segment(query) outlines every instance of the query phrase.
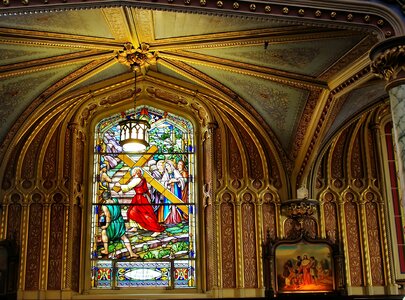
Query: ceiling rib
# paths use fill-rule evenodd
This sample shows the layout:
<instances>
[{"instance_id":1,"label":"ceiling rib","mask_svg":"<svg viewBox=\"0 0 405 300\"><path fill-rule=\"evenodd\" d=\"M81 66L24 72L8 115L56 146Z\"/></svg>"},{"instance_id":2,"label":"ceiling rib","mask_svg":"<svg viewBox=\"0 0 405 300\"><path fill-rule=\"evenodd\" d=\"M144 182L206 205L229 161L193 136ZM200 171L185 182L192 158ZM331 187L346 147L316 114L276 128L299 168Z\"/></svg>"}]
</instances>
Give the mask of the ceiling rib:
<instances>
[{"instance_id":1,"label":"ceiling rib","mask_svg":"<svg viewBox=\"0 0 405 300\"><path fill-rule=\"evenodd\" d=\"M55 68L78 63L91 61L103 59L110 59L114 57L113 53L103 53L92 51L85 51L81 52L56 56L50 58L33 60L20 63L11 64L3 66L0 66L0 78L15 76L28 73L36 72L48 69Z\"/></svg>"},{"instance_id":2,"label":"ceiling rib","mask_svg":"<svg viewBox=\"0 0 405 300\"><path fill-rule=\"evenodd\" d=\"M310 29L302 29L293 31L287 30L262 29L260 30L249 30L229 33L211 34L202 35L187 37L160 39L150 44L150 49L153 51L165 51L174 49L179 50L202 48L214 48L259 45L264 45L264 42L268 42L271 45L283 43L308 41L339 38L353 36L363 35L363 34L356 32L344 30Z\"/></svg>"},{"instance_id":3,"label":"ceiling rib","mask_svg":"<svg viewBox=\"0 0 405 300\"><path fill-rule=\"evenodd\" d=\"M159 52L159 57L202 65L208 66L241 74L253 76L271 80L297 87L309 89L318 88L328 89L328 85L324 82L312 78L312 77L285 72L266 67L258 66L210 56L186 52L182 51L183 52Z\"/></svg>"},{"instance_id":4,"label":"ceiling rib","mask_svg":"<svg viewBox=\"0 0 405 300\"><path fill-rule=\"evenodd\" d=\"M111 40L77 35L61 34L24 30L0 28L0 44L16 44L37 45L53 47L74 48L81 48L103 50L121 50L123 46L121 42L115 42Z\"/></svg>"}]
</instances>

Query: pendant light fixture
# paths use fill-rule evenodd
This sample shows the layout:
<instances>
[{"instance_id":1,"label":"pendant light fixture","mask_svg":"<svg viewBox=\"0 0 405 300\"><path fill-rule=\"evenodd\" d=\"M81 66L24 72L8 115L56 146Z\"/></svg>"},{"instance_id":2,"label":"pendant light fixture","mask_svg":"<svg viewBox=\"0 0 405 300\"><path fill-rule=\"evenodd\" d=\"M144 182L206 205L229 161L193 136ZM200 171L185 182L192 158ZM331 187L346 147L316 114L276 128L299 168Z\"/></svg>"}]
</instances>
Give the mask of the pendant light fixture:
<instances>
[{"instance_id":1,"label":"pendant light fixture","mask_svg":"<svg viewBox=\"0 0 405 300\"><path fill-rule=\"evenodd\" d=\"M156 63L156 57L157 53L153 53L149 52L149 45L144 43L141 44L138 49L135 49L131 43L124 43L124 49L117 54L118 61L130 67L134 74L134 114L129 116L124 120L119 122L120 130L120 142L125 152L137 153L145 151L149 146L149 133L150 125L147 118L142 114L138 115L136 110L137 90L137 74L138 70L143 75L145 75L150 65Z\"/></svg>"}]
</instances>

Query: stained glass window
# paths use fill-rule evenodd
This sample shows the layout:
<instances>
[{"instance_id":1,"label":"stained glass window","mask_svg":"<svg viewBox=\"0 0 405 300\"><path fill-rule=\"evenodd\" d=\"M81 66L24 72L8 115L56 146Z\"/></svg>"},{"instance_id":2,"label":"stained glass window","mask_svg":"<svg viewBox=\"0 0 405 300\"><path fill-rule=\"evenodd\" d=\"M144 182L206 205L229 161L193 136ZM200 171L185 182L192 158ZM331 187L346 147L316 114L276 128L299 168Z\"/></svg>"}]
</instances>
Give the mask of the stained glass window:
<instances>
[{"instance_id":1,"label":"stained glass window","mask_svg":"<svg viewBox=\"0 0 405 300\"><path fill-rule=\"evenodd\" d=\"M193 126L187 119L147 106L138 108L137 112L131 111L111 116L99 122L95 129L94 175L91 227L91 272L92 288L100 289L149 287L178 288L194 288L196 280L196 244L195 240L196 224L196 212L194 186L195 160ZM149 133L149 147L142 153L125 153L120 143L120 133L119 122L127 118L139 116L141 111L143 118L147 118L151 126Z\"/></svg>"}]
</instances>

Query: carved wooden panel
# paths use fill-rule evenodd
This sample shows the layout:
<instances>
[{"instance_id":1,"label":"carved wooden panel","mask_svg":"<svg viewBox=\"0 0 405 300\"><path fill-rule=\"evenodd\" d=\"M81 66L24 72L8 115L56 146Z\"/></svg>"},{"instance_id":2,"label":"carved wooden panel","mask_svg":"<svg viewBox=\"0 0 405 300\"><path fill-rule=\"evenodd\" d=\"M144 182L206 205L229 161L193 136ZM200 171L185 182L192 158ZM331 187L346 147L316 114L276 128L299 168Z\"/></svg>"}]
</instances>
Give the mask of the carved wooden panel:
<instances>
[{"instance_id":1,"label":"carved wooden panel","mask_svg":"<svg viewBox=\"0 0 405 300\"><path fill-rule=\"evenodd\" d=\"M351 174L353 178L362 179L364 175L363 168L363 155L361 155L360 138L361 140L360 132L359 130L356 137L353 142L353 146L351 158ZM360 183L362 183L359 181L355 181ZM356 187L360 187L362 186L358 186Z\"/></svg>"},{"instance_id":2,"label":"carved wooden panel","mask_svg":"<svg viewBox=\"0 0 405 300\"><path fill-rule=\"evenodd\" d=\"M303 222L302 226L304 230L308 236L309 237L313 239L317 238L318 234L318 228L316 220L312 218L308 217L309 218L304 218L302 224Z\"/></svg>"},{"instance_id":3,"label":"carved wooden panel","mask_svg":"<svg viewBox=\"0 0 405 300\"><path fill-rule=\"evenodd\" d=\"M368 248L370 259L370 265L372 280L372 285L384 285L384 279L383 274L384 274L382 257L381 244L381 240L379 232L380 224L378 216L378 207L377 203L373 202L369 202L365 204L367 226L368 244Z\"/></svg>"},{"instance_id":4,"label":"carved wooden panel","mask_svg":"<svg viewBox=\"0 0 405 300\"><path fill-rule=\"evenodd\" d=\"M290 239L294 239L299 237L301 232L301 227L300 223L296 220L290 218L284 221L284 234L286 238Z\"/></svg>"},{"instance_id":5,"label":"carved wooden panel","mask_svg":"<svg viewBox=\"0 0 405 300\"><path fill-rule=\"evenodd\" d=\"M49 245L48 270L48 289L53 290L57 290L61 288L62 256L63 245L64 231L64 204L56 203L51 206L50 228Z\"/></svg>"},{"instance_id":6,"label":"carved wooden panel","mask_svg":"<svg viewBox=\"0 0 405 300\"><path fill-rule=\"evenodd\" d=\"M276 237L276 222L275 207L274 203L264 203L262 207L263 213L263 233L266 237L268 233L271 239L275 239Z\"/></svg>"},{"instance_id":7,"label":"carved wooden panel","mask_svg":"<svg viewBox=\"0 0 405 300\"><path fill-rule=\"evenodd\" d=\"M239 151L239 148L233 136L231 134L229 137L229 147L228 145L229 156L228 161L229 159L229 169L230 177L234 179L241 179L243 176L242 164L241 155Z\"/></svg>"},{"instance_id":8,"label":"carved wooden panel","mask_svg":"<svg viewBox=\"0 0 405 300\"><path fill-rule=\"evenodd\" d=\"M346 224L347 240L346 240L348 251L349 268L350 280L351 280L350 284L353 286L362 286L363 284L362 264L360 242L361 237L359 233L359 224L357 207L356 203L348 202L344 204L344 207Z\"/></svg>"},{"instance_id":9,"label":"carved wooden panel","mask_svg":"<svg viewBox=\"0 0 405 300\"><path fill-rule=\"evenodd\" d=\"M374 140L371 131L367 131L367 138L369 149L370 165L370 170L372 178L378 178L377 172L376 161L376 156L375 151L376 148ZM379 182L380 181L376 180L376 186L379 186Z\"/></svg>"},{"instance_id":10,"label":"carved wooden panel","mask_svg":"<svg viewBox=\"0 0 405 300\"><path fill-rule=\"evenodd\" d=\"M203 169L204 175L204 183L208 184L211 190L212 168L212 156L211 158L212 152L211 147L211 143L210 143L206 141L211 141L211 139L206 139L203 144L204 154L203 159L204 165Z\"/></svg>"},{"instance_id":11,"label":"carved wooden panel","mask_svg":"<svg viewBox=\"0 0 405 300\"><path fill-rule=\"evenodd\" d=\"M222 258L222 280L224 288L236 288L236 272L235 265L236 267L235 255L235 244L234 221L234 208L232 203L222 203L221 206L221 242L222 250L221 248Z\"/></svg>"},{"instance_id":12,"label":"carved wooden panel","mask_svg":"<svg viewBox=\"0 0 405 300\"><path fill-rule=\"evenodd\" d=\"M257 272L256 249L255 226L255 208L253 203L243 203L242 206L242 223L243 249L244 271L244 275L245 287L249 288L253 288L257 287Z\"/></svg>"},{"instance_id":13,"label":"carved wooden panel","mask_svg":"<svg viewBox=\"0 0 405 300\"><path fill-rule=\"evenodd\" d=\"M325 224L326 237L333 243L337 243L339 235L338 232L338 227L337 210L336 203L332 202L325 202L323 207Z\"/></svg>"},{"instance_id":14,"label":"carved wooden panel","mask_svg":"<svg viewBox=\"0 0 405 300\"><path fill-rule=\"evenodd\" d=\"M269 174L270 178L270 181L276 189L281 189L282 185L281 177L280 176L280 172L277 165L276 161L272 155L270 154L268 157L268 159L270 163L270 170Z\"/></svg>"},{"instance_id":15,"label":"carved wooden panel","mask_svg":"<svg viewBox=\"0 0 405 300\"><path fill-rule=\"evenodd\" d=\"M249 170L249 177L255 179L262 179L263 177L263 172L262 159L255 144L252 139L246 131L246 129L245 131L241 125L240 127L238 127L239 132L243 140L244 145L247 150L248 159L249 163L248 172Z\"/></svg>"},{"instance_id":16,"label":"carved wooden panel","mask_svg":"<svg viewBox=\"0 0 405 300\"><path fill-rule=\"evenodd\" d=\"M75 220L72 230L73 230L73 235L72 240L73 238L72 257L72 272L71 276L72 280L71 286L73 291L78 291L79 287L79 278L78 274L80 274L80 262L81 236L81 230L82 212L80 207L74 204L73 211L73 220Z\"/></svg>"},{"instance_id":17,"label":"carved wooden panel","mask_svg":"<svg viewBox=\"0 0 405 300\"><path fill-rule=\"evenodd\" d=\"M34 178L37 165L38 161L38 158L46 133L48 133L50 126L49 122L47 125L43 127L40 131L35 137L29 146L28 150L25 155L22 169L21 178L29 180Z\"/></svg>"},{"instance_id":18,"label":"carved wooden panel","mask_svg":"<svg viewBox=\"0 0 405 300\"><path fill-rule=\"evenodd\" d=\"M347 128L346 130L342 132L334 148L334 150L332 154L331 165L331 174L332 178L337 179L341 179L344 177L344 173L343 168L345 166L344 155L344 151L347 132Z\"/></svg>"},{"instance_id":19,"label":"carved wooden panel","mask_svg":"<svg viewBox=\"0 0 405 300\"><path fill-rule=\"evenodd\" d=\"M84 156L83 158L84 152L84 145L83 141L79 138L77 138L76 141L76 154L77 154L75 158L75 181L80 184L84 183L83 182L83 166Z\"/></svg>"},{"instance_id":20,"label":"carved wooden panel","mask_svg":"<svg viewBox=\"0 0 405 300\"><path fill-rule=\"evenodd\" d=\"M223 176L222 171L223 164L222 159L222 152L223 154L222 145L222 140L221 131L218 129L214 131L214 146L215 152L214 150L215 155L216 171L216 175L217 179L222 179Z\"/></svg>"},{"instance_id":21,"label":"carved wooden panel","mask_svg":"<svg viewBox=\"0 0 405 300\"><path fill-rule=\"evenodd\" d=\"M71 175L70 176L71 168L71 159L72 154L71 145L72 144L71 139L71 131L70 127L67 127L65 135L64 144L63 155L64 153L63 162L63 177L65 181L65 187L69 187L69 182Z\"/></svg>"},{"instance_id":22,"label":"carved wooden panel","mask_svg":"<svg viewBox=\"0 0 405 300\"><path fill-rule=\"evenodd\" d=\"M208 251L207 252L206 266L207 272L206 277L207 285L207 289L211 289L214 285L214 281L216 277L215 274L217 268L214 265L213 261L215 260L213 256L217 253L213 253L214 243L215 243L213 233L215 229L213 227L213 212L212 205L205 206L205 223L207 227L205 233L205 242L207 246Z\"/></svg>"},{"instance_id":23,"label":"carved wooden panel","mask_svg":"<svg viewBox=\"0 0 405 300\"><path fill-rule=\"evenodd\" d=\"M56 178L57 158L57 153L58 131L55 131L55 132L50 141L44 158L42 173L42 178L45 179L51 180L55 178Z\"/></svg>"},{"instance_id":24,"label":"carved wooden panel","mask_svg":"<svg viewBox=\"0 0 405 300\"><path fill-rule=\"evenodd\" d=\"M42 219L43 217L42 204L38 203L34 203L30 205L29 216L28 240L26 260L25 281L25 290L35 290L39 289L39 272L41 268L41 259L42 229Z\"/></svg>"},{"instance_id":25,"label":"carved wooden panel","mask_svg":"<svg viewBox=\"0 0 405 300\"><path fill-rule=\"evenodd\" d=\"M21 237L21 218L22 208L20 204L16 203L13 203L8 206L8 210L7 231L7 239L12 237L16 240L18 247L21 243L20 239ZM16 194L14 194L18 196L20 195Z\"/></svg>"}]
</instances>

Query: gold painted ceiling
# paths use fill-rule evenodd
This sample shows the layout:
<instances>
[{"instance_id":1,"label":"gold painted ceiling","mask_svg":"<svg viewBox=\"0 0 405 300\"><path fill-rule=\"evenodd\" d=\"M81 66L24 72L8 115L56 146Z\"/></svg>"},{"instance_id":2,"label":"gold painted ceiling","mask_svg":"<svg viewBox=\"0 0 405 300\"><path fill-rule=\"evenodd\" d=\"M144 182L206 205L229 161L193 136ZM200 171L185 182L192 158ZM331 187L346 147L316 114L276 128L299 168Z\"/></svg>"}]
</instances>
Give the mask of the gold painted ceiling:
<instances>
[{"instance_id":1,"label":"gold painted ceiling","mask_svg":"<svg viewBox=\"0 0 405 300\"><path fill-rule=\"evenodd\" d=\"M245 103L263 123L269 127L282 155L290 160L297 173L307 162L309 153L314 153L337 130L360 111L385 97L383 84L370 74L368 55L370 48L381 39L401 33L401 21L381 19L378 9L370 4L354 13L349 6L342 6L334 11L326 11L314 6L299 9L265 5L262 9L259 4L246 6L247 14L233 12L240 8L238 2L218 1L215 8L205 7L204 0L197 3L194 10L181 8L180 4L168 10L170 1L161 6L159 1L145 5L129 2L124 6L98 7L62 4L46 6L42 4L30 10L30 6L20 7L7 6L5 0L0 10L0 125L0 140L4 140L8 132L31 102L49 97L46 91L50 86L64 86L63 93L55 88L54 92L67 94L74 90L84 89L92 84L130 72L128 68L117 61L116 56L126 42L130 42L137 47L141 43L149 43L151 51L157 53L157 64L150 69L148 76L157 76L160 72L167 81L178 80L193 84L197 90L209 78L210 82L204 85L214 93L224 93ZM222 6L230 5L229 10L220 11ZM186 1L182 5L194 5ZM316 132L317 126L323 129ZM262 13L254 15L261 9Z\"/></svg>"}]
</instances>

